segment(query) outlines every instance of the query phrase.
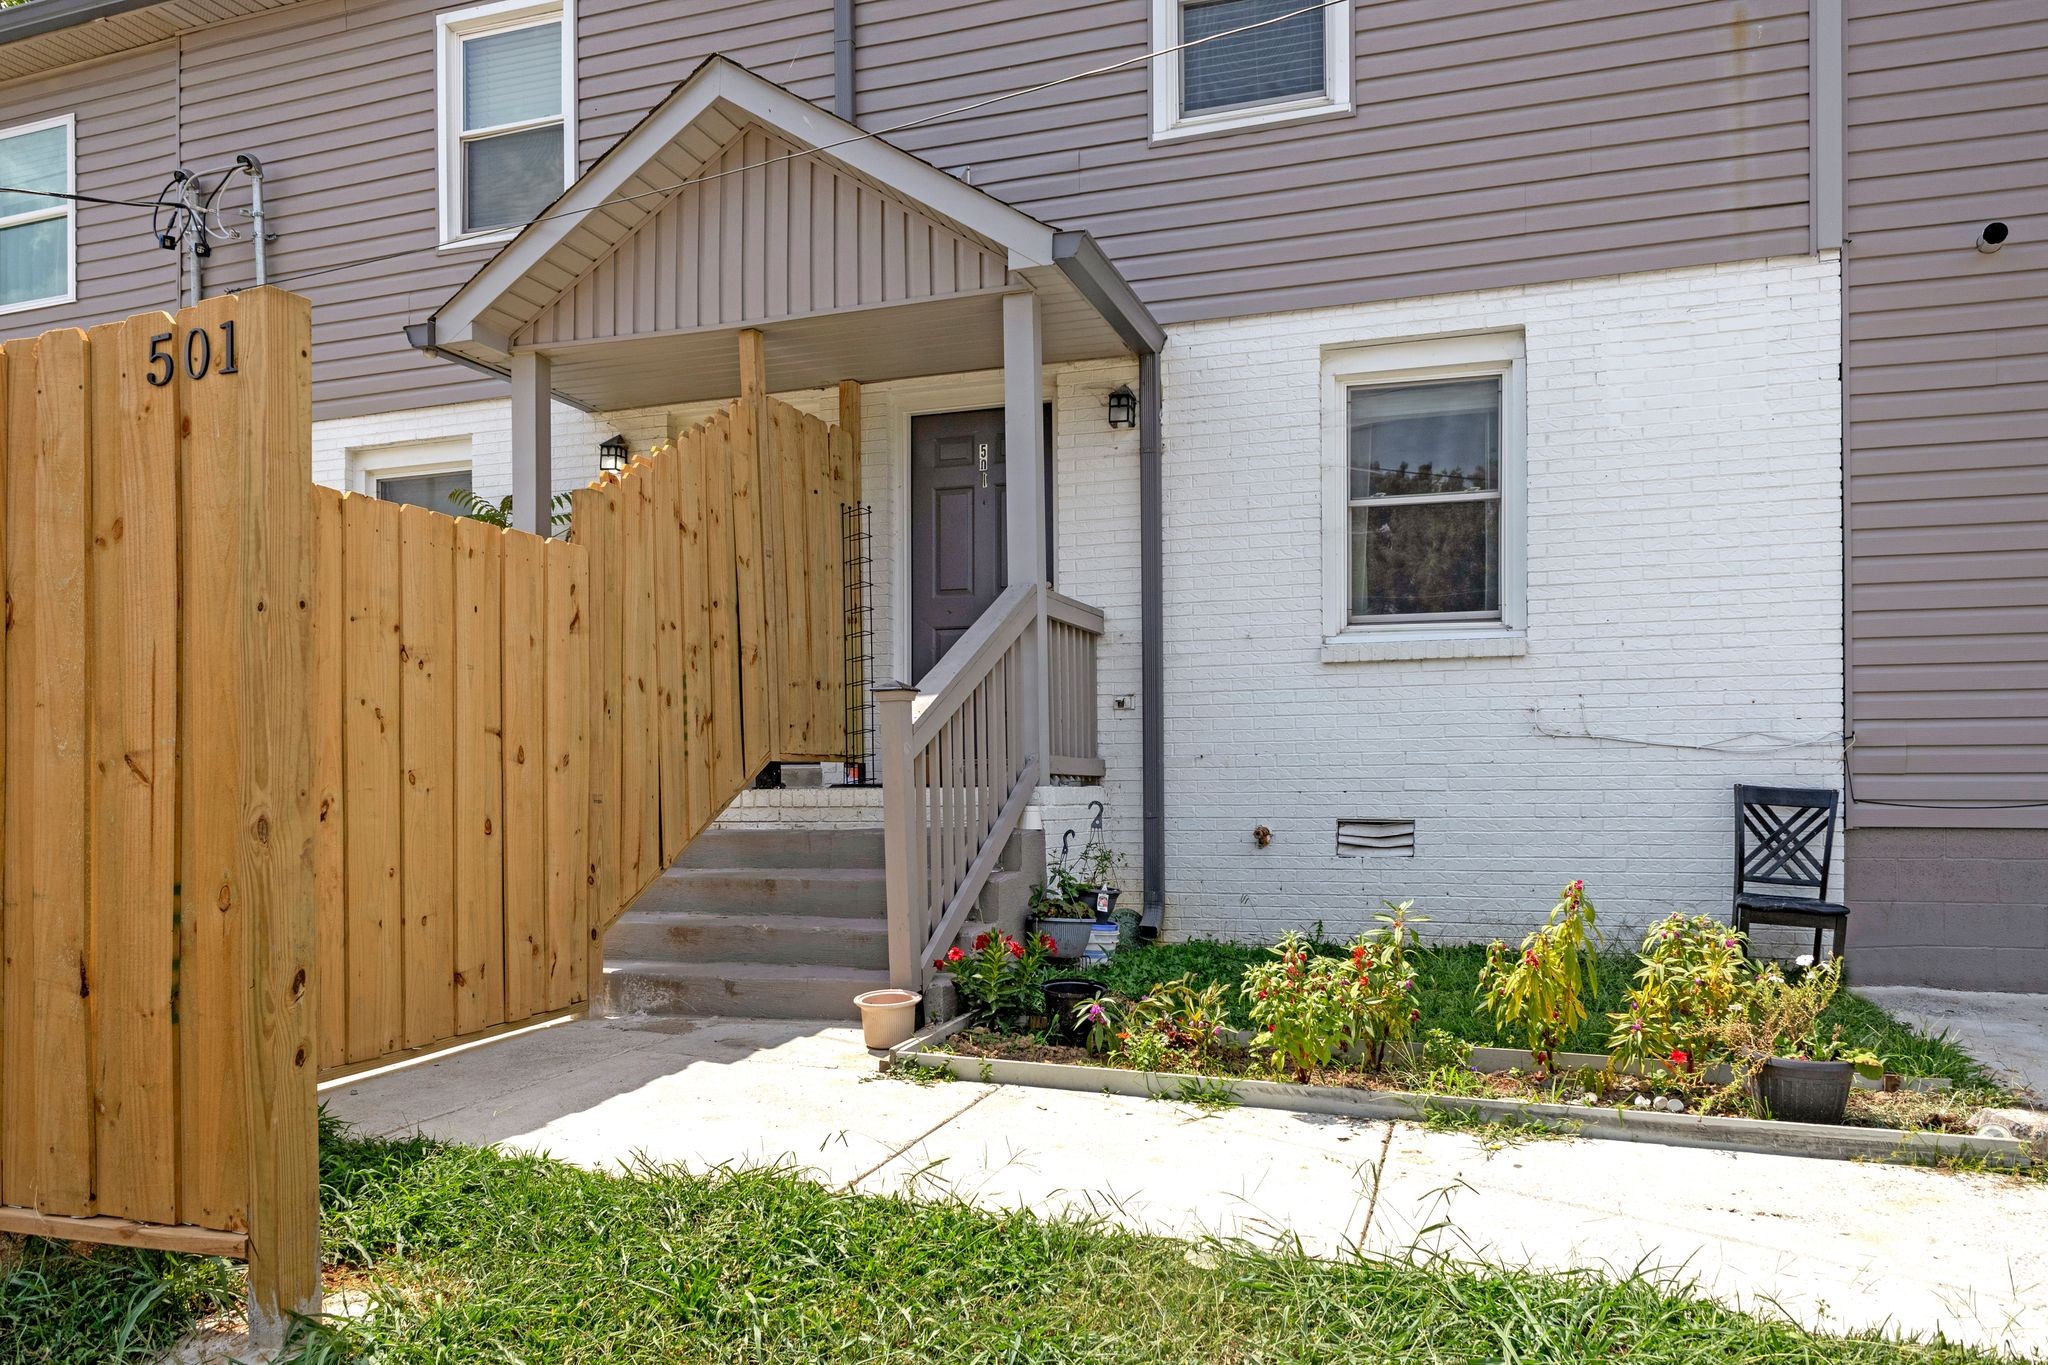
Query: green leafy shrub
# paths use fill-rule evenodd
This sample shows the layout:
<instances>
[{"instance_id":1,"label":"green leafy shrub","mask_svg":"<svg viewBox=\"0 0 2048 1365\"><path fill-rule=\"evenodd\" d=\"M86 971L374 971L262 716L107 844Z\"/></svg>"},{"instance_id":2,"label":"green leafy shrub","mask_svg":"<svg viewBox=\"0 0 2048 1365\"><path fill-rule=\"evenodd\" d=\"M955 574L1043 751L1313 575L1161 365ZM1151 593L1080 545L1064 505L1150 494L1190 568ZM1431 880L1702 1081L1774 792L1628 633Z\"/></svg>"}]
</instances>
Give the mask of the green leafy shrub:
<instances>
[{"instance_id":1,"label":"green leafy shrub","mask_svg":"<svg viewBox=\"0 0 2048 1365\"><path fill-rule=\"evenodd\" d=\"M1030 1015L1043 1009L1043 995L1040 986L1051 942L1042 935L1028 935L1021 941L1001 932L986 932L978 936L971 954L955 946L933 964L952 975L963 1005L987 1025L1000 1031L1016 1031Z\"/></svg>"},{"instance_id":2,"label":"green leafy shrub","mask_svg":"<svg viewBox=\"0 0 2048 1365\"><path fill-rule=\"evenodd\" d=\"M1084 1002L1077 1007L1076 1022L1087 1028L1108 1017L1106 1049L1114 1064L1148 1071L1198 1065L1212 1054L1226 1025L1225 987L1213 982L1198 991L1185 976L1153 988L1137 1001L1104 1009L1099 1002Z\"/></svg>"},{"instance_id":3,"label":"green leafy shrub","mask_svg":"<svg viewBox=\"0 0 2048 1365\"><path fill-rule=\"evenodd\" d=\"M1305 1084L1314 1068L1324 1066L1355 1037L1361 1005L1359 976L1349 960L1316 954L1310 941L1290 931L1270 950L1273 960L1252 966L1245 972L1241 988L1257 1032L1253 1048L1270 1053L1275 1067Z\"/></svg>"},{"instance_id":4,"label":"green leafy shrub","mask_svg":"<svg viewBox=\"0 0 2048 1365\"><path fill-rule=\"evenodd\" d=\"M1587 1019L1586 997L1598 991L1594 904L1584 895L1582 881L1575 880L1564 888L1544 927L1526 936L1515 954L1497 940L1489 946L1479 982L1481 1005L1500 1027L1519 1033L1542 1069L1547 1071L1561 1045Z\"/></svg>"},{"instance_id":5,"label":"green leafy shrub","mask_svg":"<svg viewBox=\"0 0 2048 1365\"><path fill-rule=\"evenodd\" d=\"M1648 930L1639 953L1639 965L1623 1011L1608 1014L1614 1026L1607 1043L1618 1065L1658 1062L1675 1073L1694 1073L1717 1054L1716 1036L1730 1010L1738 1007L1754 973L1743 951L1744 935L1712 917L1673 914Z\"/></svg>"},{"instance_id":6,"label":"green leafy shrub","mask_svg":"<svg viewBox=\"0 0 2048 1365\"><path fill-rule=\"evenodd\" d=\"M1367 1065L1376 1071L1385 1064L1387 1046L1404 1041L1421 1019L1416 973L1406 954L1414 939L1413 924L1425 922L1424 917L1410 915L1413 901L1399 903L1383 902L1390 913L1375 914L1383 928L1355 939L1349 947L1349 960L1357 981L1353 997L1358 1011L1350 1041L1367 1047Z\"/></svg>"},{"instance_id":7,"label":"green leafy shrub","mask_svg":"<svg viewBox=\"0 0 2048 1365\"><path fill-rule=\"evenodd\" d=\"M502 528L508 528L512 525L513 499L510 494L494 502L469 489L456 489L449 494L449 501L457 507L459 516ZM568 525L573 517L573 500L571 494L561 491L550 498L550 525L552 530L559 531Z\"/></svg>"},{"instance_id":8,"label":"green leafy shrub","mask_svg":"<svg viewBox=\"0 0 2048 1365\"><path fill-rule=\"evenodd\" d=\"M1884 1060L1878 1053L1845 1039L1841 1025L1824 1025L1821 1018L1835 999L1841 984L1841 960L1835 959L1805 970L1796 980L1789 979L1775 964L1763 966L1715 1031L1715 1044L1743 1071L1752 1071L1771 1057L1848 1062L1873 1080L1883 1074Z\"/></svg>"}]
</instances>

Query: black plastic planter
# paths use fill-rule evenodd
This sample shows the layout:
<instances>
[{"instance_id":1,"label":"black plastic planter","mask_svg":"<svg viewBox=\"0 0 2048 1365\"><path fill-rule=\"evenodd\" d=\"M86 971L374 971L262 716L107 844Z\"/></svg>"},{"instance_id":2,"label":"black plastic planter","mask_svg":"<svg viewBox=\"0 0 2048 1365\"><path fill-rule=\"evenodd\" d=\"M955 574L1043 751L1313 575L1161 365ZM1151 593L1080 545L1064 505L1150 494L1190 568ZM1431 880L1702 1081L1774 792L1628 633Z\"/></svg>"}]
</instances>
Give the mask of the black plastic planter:
<instances>
[{"instance_id":1,"label":"black plastic planter","mask_svg":"<svg viewBox=\"0 0 2048 1365\"><path fill-rule=\"evenodd\" d=\"M1085 1030L1076 1026L1074 1016L1076 1008L1088 1001L1101 998L1107 993L1106 988L1101 982L1073 979L1054 979L1042 984L1048 1017L1047 1039L1053 1043L1079 1045L1085 1041Z\"/></svg>"},{"instance_id":2,"label":"black plastic planter","mask_svg":"<svg viewBox=\"0 0 2048 1365\"><path fill-rule=\"evenodd\" d=\"M1120 888L1089 885L1077 888L1084 903L1092 909L1096 924L1111 924L1120 893Z\"/></svg>"},{"instance_id":3,"label":"black plastic planter","mask_svg":"<svg viewBox=\"0 0 2048 1365\"><path fill-rule=\"evenodd\" d=\"M1855 1067L1849 1062L1773 1058L1765 1060L1751 1081L1752 1095L1770 1117L1780 1121L1820 1124L1839 1124L1844 1120Z\"/></svg>"}]
</instances>

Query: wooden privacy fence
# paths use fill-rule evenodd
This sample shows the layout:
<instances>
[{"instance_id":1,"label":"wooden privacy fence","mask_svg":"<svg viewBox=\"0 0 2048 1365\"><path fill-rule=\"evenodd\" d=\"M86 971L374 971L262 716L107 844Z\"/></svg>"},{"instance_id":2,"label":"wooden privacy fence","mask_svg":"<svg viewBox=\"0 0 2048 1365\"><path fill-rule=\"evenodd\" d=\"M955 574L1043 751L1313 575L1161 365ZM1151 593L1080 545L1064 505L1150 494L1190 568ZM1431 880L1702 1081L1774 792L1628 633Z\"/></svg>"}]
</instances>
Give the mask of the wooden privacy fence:
<instances>
[{"instance_id":1,"label":"wooden privacy fence","mask_svg":"<svg viewBox=\"0 0 2048 1365\"><path fill-rule=\"evenodd\" d=\"M308 657L311 604L309 308L301 298L260 290L92 329L57 331L0 346L0 563L6 602L0 669L0 1229L246 1256L252 1261L251 1319L260 1330L317 1297L317 1198Z\"/></svg>"},{"instance_id":2,"label":"wooden privacy fence","mask_svg":"<svg viewBox=\"0 0 2048 1365\"><path fill-rule=\"evenodd\" d=\"M590 812L588 590L585 547L316 486L311 490L313 577L311 672L313 789L315 793L320 1065L328 1072L548 1014L585 1001L591 943L587 825Z\"/></svg>"},{"instance_id":3,"label":"wooden privacy fence","mask_svg":"<svg viewBox=\"0 0 2048 1365\"><path fill-rule=\"evenodd\" d=\"M0 1230L248 1257L252 1327L268 1337L318 1301L316 1072L371 1063L558 1011L590 999L607 925L771 759L831 758L845 753L841 507L858 499L858 386L842 385L840 428L766 397L761 337L744 335L744 396L681 438L576 495L574 544L312 486L308 305L265 288L182 311L0 345L0 1054Z\"/></svg>"},{"instance_id":4,"label":"wooden privacy fence","mask_svg":"<svg viewBox=\"0 0 2048 1365\"><path fill-rule=\"evenodd\" d=\"M772 760L831 759L847 754L844 658L846 597L840 509L859 500L859 385L841 384L836 427L767 395L762 336L750 330L741 334L742 395L704 422L574 496L574 538L589 551L593 673L599 681L592 722L594 936L601 933Z\"/></svg>"}]
</instances>

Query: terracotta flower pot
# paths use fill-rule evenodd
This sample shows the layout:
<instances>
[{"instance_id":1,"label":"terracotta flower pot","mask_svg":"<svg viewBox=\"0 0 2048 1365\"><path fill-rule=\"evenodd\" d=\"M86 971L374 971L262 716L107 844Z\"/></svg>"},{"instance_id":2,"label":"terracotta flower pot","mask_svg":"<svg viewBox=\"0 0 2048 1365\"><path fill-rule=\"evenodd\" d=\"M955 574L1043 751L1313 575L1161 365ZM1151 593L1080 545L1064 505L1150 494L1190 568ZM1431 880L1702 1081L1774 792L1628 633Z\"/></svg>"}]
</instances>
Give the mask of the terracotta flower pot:
<instances>
[{"instance_id":1,"label":"terracotta flower pot","mask_svg":"<svg viewBox=\"0 0 2048 1365\"><path fill-rule=\"evenodd\" d=\"M918 993L898 988L887 988L858 994L853 1001L860 1008L865 1045L872 1050L886 1050L907 1041L915 1033L917 1008L922 998Z\"/></svg>"}]
</instances>

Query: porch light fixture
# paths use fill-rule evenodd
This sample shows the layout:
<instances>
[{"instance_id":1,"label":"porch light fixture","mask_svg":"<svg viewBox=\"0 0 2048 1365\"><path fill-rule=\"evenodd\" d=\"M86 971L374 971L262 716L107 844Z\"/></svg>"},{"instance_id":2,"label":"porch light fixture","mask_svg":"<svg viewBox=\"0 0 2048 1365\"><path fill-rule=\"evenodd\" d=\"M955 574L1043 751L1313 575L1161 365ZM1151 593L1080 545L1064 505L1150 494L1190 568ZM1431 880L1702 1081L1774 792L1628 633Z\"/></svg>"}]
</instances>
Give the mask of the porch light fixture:
<instances>
[{"instance_id":1,"label":"porch light fixture","mask_svg":"<svg viewBox=\"0 0 2048 1365\"><path fill-rule=\"evenodd\" d=\"M627 463L629 451L627 442L623 436L616 434L600 443L598 465L600 472L613 473L624 471Z\"/></svg>"},{"instance_id":2,"label":"porch light fixture","mask_svg":"<svg viewBox=\"0 0 2048 1365\"><path fill-rule=\"evenodd\" d=\"M1127 385L1120 385L1109 393L1107 400L1109 426L1113 429L1136 427L1137 422L1137 402L1135 394Z\"/></svg>"}]
</instances>

